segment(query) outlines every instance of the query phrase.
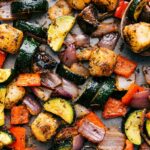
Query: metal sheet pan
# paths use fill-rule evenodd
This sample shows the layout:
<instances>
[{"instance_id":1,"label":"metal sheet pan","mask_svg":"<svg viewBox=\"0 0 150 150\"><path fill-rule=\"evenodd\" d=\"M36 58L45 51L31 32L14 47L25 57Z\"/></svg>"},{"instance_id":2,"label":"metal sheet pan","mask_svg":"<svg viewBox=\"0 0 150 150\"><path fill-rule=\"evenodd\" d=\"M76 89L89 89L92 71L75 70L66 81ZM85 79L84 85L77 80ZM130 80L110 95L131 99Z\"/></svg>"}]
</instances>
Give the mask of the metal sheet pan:
<instances>
[{"instance_id":1,"label":"metal sheet pan","mask_svg":"<svg viewBox=\"0 0 150 150\"><path fill-rule=\"evenodd\" d=\"M145 80L144 80L142 71L141 69L143 65L148 66L146 65L150 65L150 57L143 57L130 51L130 50L125 44L122 40L121 38L120 38L115 49L115 52L124 56L126 56L131 59L137 62L138 63L138 67L136 73L136 82L140 85L145 84ZM38 142L32 135L31 131L29 126L23 126L27 128L27 138L26 138L28 146L35 146L35 150L48 150L52 144L50 143L53 141L49 141L45 143ZM36 15L31 18L30 21L33 22L40 24L46 27L50 24L50 20L48 18L47 14L41 15ZM119 129L121 129L121 125L122 119L120 118L116 118L118 119L103 120L107 127L116 127ZM4 66L6 68L13 68L16 56L9 55L6 62ZM76 26L75 26L72 31L72 32L78 34L76 33L80 32L78 27ZM91 44L93 45L98 42L98 39L91 39ZM48 0L49 2L49 7L54 4L56 0ZM48 46L47 47L47 51L51 53L54 57L56 57L54 53L52 52ZM97 110L96 109L96 113L101 117L101 112ZM31 121L32 123L32 120L35 118L32 118ZM9 122L6 124L9 125ZM9 116L8 117L9 119Z\"/></svg>"}]
</instances>

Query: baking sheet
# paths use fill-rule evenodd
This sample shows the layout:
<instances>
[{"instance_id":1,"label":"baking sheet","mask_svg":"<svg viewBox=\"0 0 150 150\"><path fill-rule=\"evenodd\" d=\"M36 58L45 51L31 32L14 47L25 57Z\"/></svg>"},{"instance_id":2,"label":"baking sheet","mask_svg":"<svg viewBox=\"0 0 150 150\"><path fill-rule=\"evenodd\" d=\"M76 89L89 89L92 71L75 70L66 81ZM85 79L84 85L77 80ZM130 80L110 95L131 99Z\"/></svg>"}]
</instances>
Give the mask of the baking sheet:
<instances>
[{"instance_id":1,"label":"baking sheet","mask_svg":"<svg viewBox=\"0 0 150 150\"><path fill-rule=\"evenodd\" d=\"M136 70L136 82L140 85L145 84L145 79L144 81L142 70L142 66L145 65L145 66L150 65L150 57L143 57L131 52L127 46L126 46L122 40L120 38L115 49L115 52L124 56L126 56L130 59L135 61L138 63L138 67ZM48 150L52 144L50 143L53 141L49 141L45 143L37 142L39 141L35 140L31 133L30 128L25 126L27 129L27 137L26 139L29 147L34 146L35 146L35 150ZM37 23L46 27L50 24L50 20L48 18L47 14L37 15L32 17L32 18L28 21ZM116 127L120 129L122 120L121 118L119 118L115 119L103 120L107 127ZM6 62L4 66L6 68L13 68L16 56L8 55ZM81 31L80 30L77 25L73 28L72 32L77 34ZM95 38L90 40L92 45L93 45L98 42L98 39ZM47 45L46 47L47 51L51 53L54 57L56 56ZM55 3L55 0L48 0L49 2L49 7ZM96 111L96 112L101 118L101 113L100 111ZM31 121L32 123L32 120L35 118L32 118Z\"/></svg>"}]
</instances>

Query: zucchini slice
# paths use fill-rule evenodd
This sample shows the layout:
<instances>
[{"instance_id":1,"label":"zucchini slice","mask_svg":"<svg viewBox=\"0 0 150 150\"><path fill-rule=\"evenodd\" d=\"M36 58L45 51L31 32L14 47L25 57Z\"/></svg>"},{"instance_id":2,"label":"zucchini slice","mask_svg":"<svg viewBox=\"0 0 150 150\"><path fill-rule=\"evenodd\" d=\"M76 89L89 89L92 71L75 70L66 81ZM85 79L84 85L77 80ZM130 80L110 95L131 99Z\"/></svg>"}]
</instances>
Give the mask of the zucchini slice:
<instances>
[{"instance_id":1,"label":"zucchini slice","mask_svg":"<svg viewBox=\"0 0 150 150\"><path fill-rule=\"evenodd\" d=\"M94 98L92 99L91 104L96 104L100 105L101 108L103 108L104 104L105 104L109 97L113 92L115 89L115 80L112 78L106 78L105 81L101 81L100 85L101 84L99 89L96 94Z\"/></svg>"},{"instance_id":2,"label":"zucchini slice","mask_svg":"<svg viewBox=\"0 0 150 150\"><path fill-rule=\"evenodd\" d=\"M125 133L127 137L132 143L136 145L140 145L142 142L141 134L141 130L144 120L144 118L145 110L137 110L133 112L132 112L127 119L125 123Z\"/></svg>"},{"instance_id":3,"label":"zucchini slice","mask_svg":"<svg viewBox=\"0 0 150 150\"><path fill-rule=\"evenodd\" d=\"M5 100L6 92L7 91L6 87L0 87L0 103L2 103L3 104Z\"/></svg>"},{"instance_id":4,"label":"zucchini slice","mask_svg":"<svg viewBox=\"0 0 150 150\"><path fill-rule=\"evenodd\" d=\"M4 108L4 104L0 103L0 126L3 126L5 123L5 119Z\"/></svg>"},{"instance_id":5,"label":"zucchini slice","mask_svg":"<svg viewBox=\"0 0 150 150\"><path fill-rule=\"evenodd\" d=\"M46 34L47 34L45 30L43 29L45 28L43 28L37 24L29 23L31 22L26 22L22 20L18 20L14 22L13 25L15 27L18 29L23 31L24 32L28 32L33 34L34 35L38 36L39 37L46 38Z\"/></svg>"},{"instance_id":6,"label":"zucchini slice","mask_svg":"<svg viewBox=\"0 0 150 150\"><path fill-rule=\"evenodd\" d=\"M74 114L75 116L74 110L70 102L60 98L54 98L56 99L52 99L47 102L44 104L44 108L45 110L54 114L57 115L63 119L68 123L71 124L74 120Z\"/></svg>"},{"instance_id":7,"label":"zucchini slice","mask_svg":"<svg viewBox=\"0 0 150 150\"><path fill-rule=\"evenodd\" d=\"M72 150L72 139L68 138L70 139L66 139L62 141L56 142L54 145L54 149L52 150Z\"/></svg>"},{"instance_id":8,"label":"zucchini slice","mask_svg":"<svg viewBox=\"0 0 150 150\"><path fill-rule=\"evenodd\" d=\"M141 14L143 7L147 4L147 0L133 0L133 1L130 7L129 12L129 17L130 19L134 19L136 22L138 19L140 14Z\"/></svg>"},{"instance_id":9,"label":"zucchini slice","mask_svg":"<svg viewBox=\"0 0 150 150\"><path fill-rule=\"evenodd\" d=\"M61 48L63 44L64 40L68 33L72 28L75 22L75 18L71 16L60 16L62 17L58 17L54 23L50 25L49 29L48 30L48 43L51 48L55 51L58 52Z\"/></svg>"},{"instance_id":10,"label":"zucchini slice","mask_svg":"<svg viewBox=\"0 0 150 150\"><path fill-rule=\"evenodd\" d=\"M77 98L77 102L83 105L88 107L89 106L91 101L97 92L100 87L100 84L96 81L91 78L90 78L86 85L85 86L85 87L82 92L80 96Z\"/></svg>"},{"instance_id":11,"label":"zucchini slice","mask_svg":"<svg viewBox=\"0 0 150 150\"><path fill-rule=\"evenodd\" d=\"M27 14L41 12L47 12L48 8L48 1L46 0L25 0L27 1L23 0L16 0L12 2L11 7L11 12L14 14L19 14L17 15L23 14Z\"/></svg>"},{"instance_id":12,"label":"zucchini slice","mask_svg":"<svg viewBox=\"0 0 150 150\"><path fill-rule=\"evenodd\" d=\"M15 69L19 72L29 72L31 67L32 61L33 56L36 50L39 45L38 41L37 43L33 38L26 37L24 40L24 41L20 49L20 51L17 57L15 64Z\"/></svg>"},{"instance_id":13,"label":"zucchini slice","mask_svg":"<svg viewBox=\"0 0 150 150\"><path fill-rule=\"evenodd\" d=\"M150 119L146 120L146 131L149 138L150 138Z\"/></svg>"},{"instance_id":14,"label":"zucchini slice","mask_svg":"<svg viewBox=\"0 0 150 150\"><path fill-rule=\"evenodd\" d=\"M11 69L0 69L0 83L2 83L8 80L8 79L11 75Z\"/></svg>"},{"instance_id":15,"label":"zucchini slice","mask_svg":"<svg viewBox=\"0 0 150 150\"><path fill-rule=\"evenodd\" d=\"M60 64L59 64L56 70L56 74L57 72L61 77L65 77L64 78L73 82L77 84L78 85L79 85L83 84L86 80L87 79L83 76L77 74L71 71L71 69L64 65Z\"/></svg>"},{"instance_id":16,"label":"zucchini slice","mask_svg":"<svg viewBox=\"0 0 150 150\"><path fill-rule=\"evenodd\" d=\"M14 141L14 137L9 133L4 131L0 131L0 142L4 145L9 145L13 143Z\"/></svg>"}]
</instances>

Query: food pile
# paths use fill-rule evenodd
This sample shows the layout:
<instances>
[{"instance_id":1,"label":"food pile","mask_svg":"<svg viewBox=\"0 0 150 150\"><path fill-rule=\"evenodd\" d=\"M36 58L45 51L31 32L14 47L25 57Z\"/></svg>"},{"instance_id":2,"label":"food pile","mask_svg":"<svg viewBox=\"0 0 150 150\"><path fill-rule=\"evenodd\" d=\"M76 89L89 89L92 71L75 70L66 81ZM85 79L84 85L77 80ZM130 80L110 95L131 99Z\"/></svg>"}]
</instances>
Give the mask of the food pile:
<instances>
[{"instance_id":1,"label":"food pile","mask_svg":"<svg viewBox=\"0 0 150 150\"><path fill-rule=\"evenodd\" d=\"M133 150L136 148L141 150L150 149L150 64L143 66L144 84L139 85L137 81L138 63L116 52L117 46L121 38L131 51L143 59L150 56L150 0L133 0L129 1L119 0L60 0L54 1L52 5L46 0L12 0L0 2L0 105L0 149L5 150L9 149L16 150L119 150ZM106 120L114 119L116 118L122 118L122 124L117 125L121 128L108 125ZM46 16L44 21L49 22L47 26L43 21L32 21L42 16Z\"/></svg>"}]
</instances>

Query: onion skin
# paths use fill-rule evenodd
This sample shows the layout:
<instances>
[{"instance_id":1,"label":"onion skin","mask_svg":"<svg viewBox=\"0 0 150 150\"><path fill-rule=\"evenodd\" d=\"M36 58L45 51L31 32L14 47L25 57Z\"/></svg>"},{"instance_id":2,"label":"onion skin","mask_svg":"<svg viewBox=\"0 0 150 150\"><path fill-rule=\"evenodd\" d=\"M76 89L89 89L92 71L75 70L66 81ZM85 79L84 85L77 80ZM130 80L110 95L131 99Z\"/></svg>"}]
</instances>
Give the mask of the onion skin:
<instances>
[{"instance_id":1,"label":"onion skin","mask_svg":"<svg viewBox=\"0 0 150 150\"><path fill-rule=\"evenodd\" d=\"M87 120L85 120L81 126L79 128L78 132L84 137L90 141L94 143L98 143L103 140L105 133L105 129L103 128L101 128L97 126L91 122Z\"/></svg>"},{"instance_id":2,"label":"onion skin","mask_svg":"<svg viewBox=\"0 0 150 150\"><path fill-rule=\"evenodd\" d=\"M82 146L83 148L84 140L84 139L80 134L73 137L73 145L72 150L81 150Z\"/></svg>"},{"instance_id":3,"label":"onion skin","mask_svg":"<svg viewBox=\"0 0 150 150\"><path fill-rule=\"evenodd\" d=\"M29 96L25 96L23 100L23 103L27 108L31 115L36 115L40 113L41 112L41 108L40 104L36 101L35 100L33 96L27 95Z\"/></svg>"},{"instance_id":4,"label":"onion skin","mask_svg":"<svg viewBox=\"0 0 150 150\"><path fill-rule=\"evenodd\" d=\"M131 101L130 105L131 107L141 109L146 108L150 108L150 100L149 102L148 98L150 94L150 90L148 89L144 90L146 91L140 91L142 92L135 93Z\"/></svg>"}]
</instances>

